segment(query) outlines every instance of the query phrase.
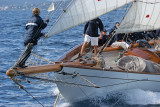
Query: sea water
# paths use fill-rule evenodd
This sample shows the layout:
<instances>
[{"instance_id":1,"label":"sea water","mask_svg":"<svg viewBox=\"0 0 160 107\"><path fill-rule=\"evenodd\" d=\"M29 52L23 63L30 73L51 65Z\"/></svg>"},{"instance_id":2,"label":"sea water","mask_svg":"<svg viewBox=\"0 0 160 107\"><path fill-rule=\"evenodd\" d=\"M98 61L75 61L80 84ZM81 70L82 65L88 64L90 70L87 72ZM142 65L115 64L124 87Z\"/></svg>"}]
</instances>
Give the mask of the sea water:
<instances>
[{"instance_id":1,"label":"sea water","mask_svg":"<svg viewBox=\"0 0 160 107\"><path fill-rule=\"evenodd\" d=\"M13 65L20 55L24 48L23 44L23 40L25 31L25 25L27 21L31 15L31 10L22 10L10 11L6 10L4 11L0 11L0 107L17 107L15 106L23 107L41 107L41 105L35 101L32 97L23 90L18 88L18 87L12 80L7 77L5 73L9 68L13 66ZM100 95L104 97L98 97L91 99L71 104L61 96L60 97L57 103L57 107L108 107L112 106L117 107L149 107L160 106L160 92L145 91L138 89L134 89L132 90L124 90L117 92L110 93L107 95ZM39 42L37 47L36 45L36 49L41 57L54 61L59 57L67 51L76 45L83 43L83 32L84 24L79 26L49 38L43 41L43 37ZM23 83L24 88L31 94L41 103L46 107L52 107L56 99L58 93L58 89L54 83ZM123 15L124 11L120 9L115 11L101 17L104 27L108 30L113 27L115 22L120 21ZM47 11L43 10L45 11L40 12L43 19L47 17ZM49 25L43 32L47 33L47 32L52 25L52 21L50 21Z\"/></svg>"}]
</instances>

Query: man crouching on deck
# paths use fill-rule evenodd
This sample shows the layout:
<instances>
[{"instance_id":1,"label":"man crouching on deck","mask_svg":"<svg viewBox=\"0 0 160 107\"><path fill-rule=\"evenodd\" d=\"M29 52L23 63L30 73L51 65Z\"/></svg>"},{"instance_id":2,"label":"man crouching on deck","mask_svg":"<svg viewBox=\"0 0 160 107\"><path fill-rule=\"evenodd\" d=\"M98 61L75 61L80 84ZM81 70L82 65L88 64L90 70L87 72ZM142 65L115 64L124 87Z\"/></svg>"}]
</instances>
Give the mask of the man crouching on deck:
<instances>
[{"instance_id":1,"label":"man crouching on deck","mask_svg":"<svg viewBox=\"0 0 160 107\"><path fill-rule=\"evenodd\" d=\"M82 56L87 43L89 43L91 40L91 46L95 47L94 48L94 52L96 58L97 57L97 53L98 39L99 38L98 31L98 27L100 29L101 35L102 37L103 29L103 25L102 21L98 18L91 20L88 22L86 24L84 28L84 33L83 34L84 38L84 42L81 49L80 56Z\"/></svg>"},{"instance_id":2,"label":"man crouching on deck","mask_svg":"<svg viewBox=\"0 0 160 107\"><path fill-rule=\"evenodd\" d=\"M40 15L40 9L38 8L34 8L32 11L32 15L33 13L32 17L31 17L26 25L26 32L24 37L24 41L25 49L22 53L19 58L14 65L13 68L20 67L25 67L25 63L29 56L30 56L31 52L31 51L36 44L37 46L37 43L40 38L40 37L45 35L44 33L40 33L42 32L40 31L46 27L48 22L49 22L49 20L47 17L45 21L46 21L45 23L39 15Z\"/></svg>"}]
</instances>

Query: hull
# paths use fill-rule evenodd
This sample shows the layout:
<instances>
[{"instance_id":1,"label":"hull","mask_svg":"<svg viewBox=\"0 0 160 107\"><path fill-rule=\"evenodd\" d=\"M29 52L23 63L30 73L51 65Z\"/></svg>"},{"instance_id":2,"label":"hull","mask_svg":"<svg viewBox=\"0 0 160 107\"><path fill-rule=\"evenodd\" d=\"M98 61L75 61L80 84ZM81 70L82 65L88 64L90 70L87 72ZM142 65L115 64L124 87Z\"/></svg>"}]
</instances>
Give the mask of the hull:
<instances>
[{"instance_id":1,"label":"hull","mask_svg":"<svg viewBox=\"0 0 160 107\"><path fill-rule=\"evenodd\" d=\"M94 69L86 68L68 67L63 67L63 69L61 72L53 74L55 75L56 80L64 82L62 83L56 83L59 90L64 98L70 102L75 102L87 99L93 98L96 96L105 97L106 94L110 92L123 90L130 89L138 89L154 91L160 91L160 83L159 85L160 79L160 74L152 74L142 73L130 72L120 71L105 69ZM95 85L99 87L99 88L94 87L94 86L90 83L96 84ZM74 71L75 72L80 74L79 75L75 75ZM91 83L88 82L84 79L86 79L91 82Z\"/></svg>"},{"instance_id":2,"label":"hull","mask_svg":"<svg viewBox=\"0 0 160 107\"><path fill-rule=\"evenodd\" d=\"M17 68L16 70L12 69L8 70L6 73L7 76L12 77L22 75L20 74L26 75L50 72L54 72L55 79L57 80L56 84L63 97L70 102L75 102L87 99L95 98L93 97L97 96L102 97L106 97L106 94L110 93L110 92L123 90L130 89L140 89L145 90L156 91L156 92L160 91L160 72L153 72L156 71L154 67L158 68L158 71L160 69L158 64L160 61L160 55L159 55L154 52L149 51L145 49L131 49L124 53L124 55L131 55L143 58L145 60L149 60L156 63L158 65L156 66L153 65L152 69L149 69L150 72L145 72L137 70L137 72L135 71L123 70L118 67L116 62L120 55L119 52L123 52L120 47L106 47L105 51L104 51L100 54L104 57L101 57L98 61L93 58L94 54L91 49L89 52L86 48L86 54L79 58L78 55L81 49L81 45L78 45L73 48L60 57L56 62L50 65L37 66L24 68ZM133 68L131 63L129 67ZM150 66L145 65L149 68L151 68L151 66ZM138 65L141 67L144 65Z\"/></svg>"}]
</instances>

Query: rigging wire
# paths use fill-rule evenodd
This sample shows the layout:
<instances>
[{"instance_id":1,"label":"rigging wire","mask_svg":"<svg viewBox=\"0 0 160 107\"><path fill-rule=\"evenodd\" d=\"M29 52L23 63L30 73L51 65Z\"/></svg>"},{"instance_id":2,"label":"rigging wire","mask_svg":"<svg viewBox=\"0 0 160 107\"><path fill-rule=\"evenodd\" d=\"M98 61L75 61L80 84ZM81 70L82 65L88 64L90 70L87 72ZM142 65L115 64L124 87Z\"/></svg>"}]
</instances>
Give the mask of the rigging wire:
<instances>
[{"instance_id":1,"label":"rigging wire","mask_svg":"<svg viewBox=\"0 0 160 107\"><path fill-rule=\"evenodd\" d=\"M20 84L12 77L9 78L16 83L19 87L21 89L22 89L29 95L37 102L43 107L45 106L41 103L29 92Z\"/></svg>"},{"instance_id":2,"label":"rigging wire","mask_svg":"<svg viewBox=\"0 0 160 107\"><path fill-rule=\"evenodd\" d=\"M33 76L23 75L25 74L18 72L20 71L15 70L17 74L15 76L19 75L23 77L28 78L39 80L47 82L56 83L65 84L79 86L89 87L93 87L96 88L96 87L92 85L78 84L70 82L66 82L57 80L53 80L49 79L41 78ZM141 79L130 79L126 78L128 79L122 78L118 78L106 77L94 76L82 75L80 76L86 77L84 76L89 77L93 77L101 79L105 78L108 79L114 79L123 80L127 80L130 82L124 82L115 84L107 85L99 86L99 88L109 87L112 86L116 86L117 85L129 83L141 81L152 82L160 82L160 81L156 80L143 79L139 80ZM64 73L60 73L58 74L67 75L73 75L75 74L70 74L63 72Z\"/></svg>"},{"instance_id":3,"label":"rigging wire","mask_svg":"<svg viewBox=\"0 0 160 107\"><path fill-rule=\"evenodd\" d=\"M54 16L61 7L62 4L65 3L65 0L64 0L60 2L59 2L57 6L53 12L52 10L52 14L50 14L51 17L52 15L51 20L55 17ZM46 37L42 40L41 41L40 46L42 46L42 44L46 38ZM37 45L33 50L33 51L36 50L37 50ZM56 21L54 23L54 20L52 24L54 24ZM48 12L48 14L47 17L49 14ZM46 33L46 32L45 31L45 33Z\"/></svg>"},{"instance_id":4,"label":"rigging wire","mask_svg":"<svg viewBox=\"0 0 160 107\"><path fill-rule=\"evenodd\" d=\"M49 37L48 36L48 34L55 25L57 22L61 17L64 13L62 13L59 17L53 24L53 25L48 32L45 38ZM66 6L65 12L67 10L70 5L71 5L74 0L71 0L71 1L67 7ZM64 1L65 0L63 0L63 1Z\"/></svg>"},{"instance_id":5,"label":"rigging wire","mask_svg":"<svg viewBox=\"0 0 160 107\"><path fill-rule=\"evenodd\" d=\"M51 19L52 20L54 16L60 8L61 6L65 1L66 0L64 0L60 2L59 3L56 8L52 13L51 16L52 16ZM55 23L53 22L51 25L53 25Z\"/></svg>"},{"instance_id":6,"label":"rigging wire","mask_svg":"<svg viewBox=\"0 0 160 107\"><path fill-rule=\"evenodd\" d=\"M20 56L22 55L23 56L19 58L18 61L16 61L14 65L15 65L21 61L22 62L24 62L19 59L22 59L25 54L27 54L28 56L29 52L30 51L26 51L30 49L27 49L25 52L24 50ZM44 24L41 24L36 32L33 36L32 38L36 37L41 29L41 26ZM59 6L56 10L55 12L53 10L52 12L55 13L58 9L63 2L60 2L60 5L57 6ZM34 49L33 47L33 50L37 50L37 46L36 45ZM49 11L48 13L47 17L49 15ZM53 15L52 13L52 17L53 19ZM64 1L65 0L63 0L63 1ZM41 44L42 44L42 43L41 42Z\"/></svg>"},{"instance_id":7,"label":"rigging wire","mask_svg":"<svg viewBox=\"0 0 160 107\"><path fill-rule=\"evenodd\" d=\"M113 87L113 86L124 85L126 84L126 87L128 87L128 84L131 83L144 81L159 82L160 82L160 81L152 80L144 79L140 80L136 79L128 79L128 70L127 73L127 79L119 78L104 77L96 76L92 76L84 75L82 76L92 77L103 78L114 79L127 80L127 82L124 82L113 84L100 86L99 88ZM45 81L49 82L54 83L66 84L72 86L76 86L80 88L82 92L82 94L83 92L85 96L86 95L89 99L89 96L83 91L81 87L88 87L95 88L95 86L91 85L80 84L68 82L65 82L56 80L42 79L44 78L33 77L21 74L21 73L17 71L18 75L20 73L21 76L28 78L37 79L38 80ZM121 96L112 106L116 105L122 98L123 96L122 94ZM60 73L58 74L69 75L74 75L72 74L64 73ZM131 80L133 81L128 81ZM31 83L30 81L29 83Z\"/></svg>"}]
</instances>

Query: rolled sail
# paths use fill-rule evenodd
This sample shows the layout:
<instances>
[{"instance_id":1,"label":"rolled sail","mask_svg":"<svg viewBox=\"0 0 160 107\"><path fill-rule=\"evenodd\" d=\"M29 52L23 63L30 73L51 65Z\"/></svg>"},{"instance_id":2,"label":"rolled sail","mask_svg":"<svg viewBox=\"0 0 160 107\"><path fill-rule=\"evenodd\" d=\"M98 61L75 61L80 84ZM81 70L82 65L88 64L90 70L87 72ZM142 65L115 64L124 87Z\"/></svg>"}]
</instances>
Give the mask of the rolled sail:
<instances>
[{"instance_id":1,"label":"rolled sail","mask_svg":"<svg viewBox=\"0 0 160 107\"><path fill-rule=\"evenodd\" d=\"M138 1L134 1L130 9L122 21L120 26L119 27L117 31L117 33L128 33L135 32L146 31L160 29L160 0L136 0Z\"/></svg>"},{"instance_id":2,"label":"rolled sail","mask_svg":"<svg viewBox=\"0 0 160 107\"><path fill-rule=\"evenodd\" d=\"M125 5L135 0L72 0L72 1L65 11L63 13L54 24L49 31L47 35L47 37L49 37L64 31L74 27L90 20L100 16L109 12Z\"/></svg>"},{"instance_id":3,"label":"rolled sail","mask_svg":"<svg viewBox=\"0 0 160 107\"><path fill-rule=\"evenodd\" d=\"M148 60L146 60L142 58L130 55L129 56L125 56L120 59L117 64L119 68L120 67L122 69L127 70L125 71L129 71L144 72L159 73L160 73L160 68L159 64L153 62Z\"/></svg>"}]
</instances>

